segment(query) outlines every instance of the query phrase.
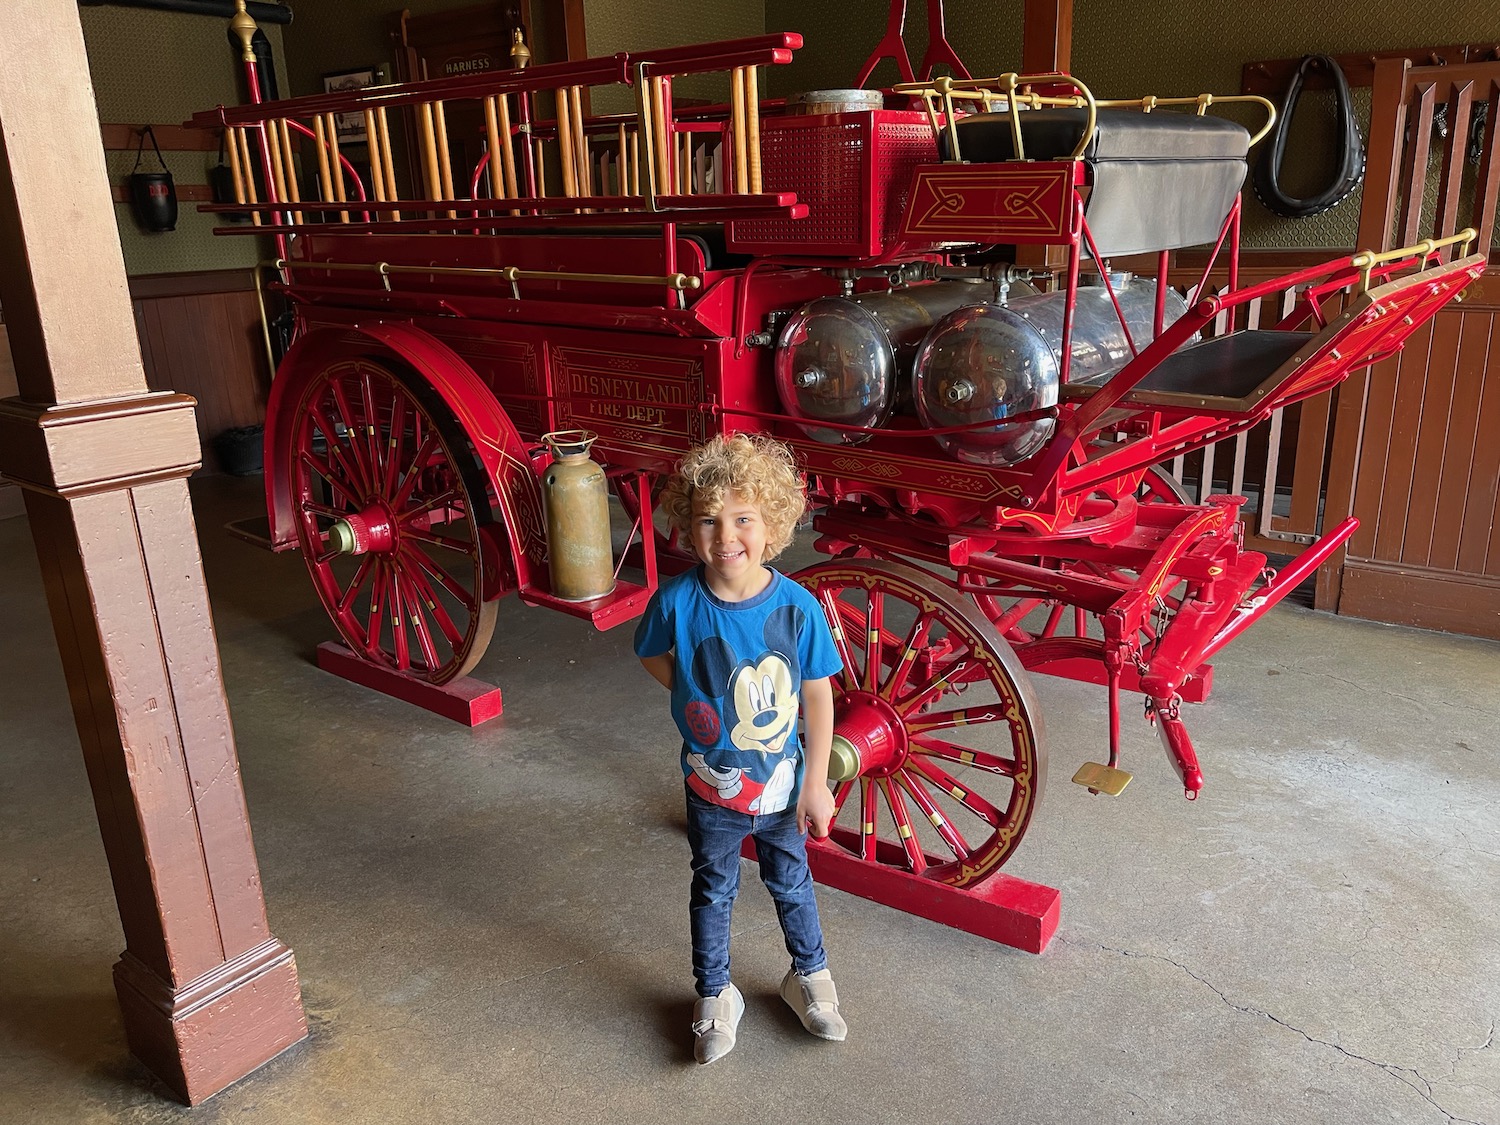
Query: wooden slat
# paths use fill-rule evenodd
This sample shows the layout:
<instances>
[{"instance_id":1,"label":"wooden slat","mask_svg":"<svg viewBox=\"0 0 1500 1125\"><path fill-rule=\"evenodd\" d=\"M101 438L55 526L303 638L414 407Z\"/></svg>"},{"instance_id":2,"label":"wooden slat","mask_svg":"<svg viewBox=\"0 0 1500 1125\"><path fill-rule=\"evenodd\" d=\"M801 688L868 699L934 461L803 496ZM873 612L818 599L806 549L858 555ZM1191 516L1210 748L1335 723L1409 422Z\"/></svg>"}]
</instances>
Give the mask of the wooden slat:
<instances>
[{"instance_id":1,"label":"wooden slat","mask_svg":"<svg viewBox=\"0 0 1500 1125\"><path fill-rule=\"evenodd\" d=\"M1456 454L1448 445L1454 393L1453 377L1458 361L1462 313L1446 311L1437 314L1432 323L1432 340L1427 363L1428 377L1419 381L1418 389L1422 400L1410 477L1410 494L1397 561L1417 565L1430 565L1437 502L1440 492L1445 458Z\"/></svg>"},{"instance_id":2,"label":"wooden slat","mask_svg":"<svg viewBox=\"0 0 1500 1125\"><path fill-rule=\"evenodd\" d=\"M1500 561L1500 554L1491 543L1492 532L1496 526L1496 511L1500 504L1500 442L1493 436L1500 433L1500 368L1491 351L1486 357L1486 365L1476 425L1480 437L1476 444L1463 516L1456 570L1472 574L1495 573ZM1492 317L1490 345L1500 340L1500 327Z\"/></svg>"},{"instance_id":3,"label":"wooden slat","mask_svg":"<svg viewBox=\"0 0 1500 1125\"><path fill-rule=\"evenodd\" d=\"M213 202L212 189L207 184L188 184L174 181L174 186L179 203ZM131 194L128 184L114 184L112 188L112 197L116 203L127 203L131 201Z\"/></svg>"},{"instance_id":4,"label":"wooden slat","mask_svg":"<svg viewBox=\"0 0 1500 1125\"><path fill-rule=\"evenodd\" d=\"M1410 66L1404 59L1387 59L1376 62L1370 121L1381 124L1372 129L1367 148L1366 174L1357 240L1360 249L1383 250L1388 248L1391 222L1400 188L1402 165L1400 148L1405 134L1407 109L1404 85Z\"/></svg>"},{"instance_id":5,"label":"wooden slat","mask_svg":"<svg viewBox=\"0 0 1500 1125\"><path fill-rule=\"evenodd\" d=\"M1373 439L1355 447L1356 457L1349 458L1354 470L1351 486L1352 512L1359 515L1361 523L1347 545L1348 555L1369 558L1374 554L1379 512L1379 496L1385 478L1387 445L1386 441L1392 421L1394 407L1397 358L1391 358L1370 368L1363 406L1363 430Z\"/></svg>"},{"instance_id":6,"label":"wooden slat","mask_svg":"<svg viewBox=\"0 0 1500 1125\"><path fill-rule=\"evenodd\" d=\"M1486 97L1489 106L1484 130L1481 161L1476 178L1474 209L1475 224L1478 234L1475 249L1476 253L1489 254L1494 233L1496 205L1500 200L1500 155L1496 151L1497 129L1500 125L1500 80L1492 80L1489 84Z\"/></svg>"},{"instance_id":7,"label":"wooden slat","mask_svg":"<svg viewBox=\"0 0 1500 1125\"><path fill-rule=\"evenodd\" d=\"M1436 98L1436 84L1429 82L1418 87L1414 106L1407 120L1415 122L1414 136L1406 147L1401 167L1401 183L1405 185L1404 196L1396 245L1408 246L1418 242L1421 216L1425 197L1426 174L1432 130L1430 125Z\"/></svg>"},{"instance_id":8,"label":"wooden slat","mask_svg":"<svg viewBox=\"0 0 1500 1125\"><path fill-rule=\"evenodd\" d=\"M1438 193L1435 234L1438 239L1445 238L1456 232L1458 211L1463 182L1473 94L1472 81L1455 85L1448 102L1449 135L1446 144Z\"/></svg>"},{"instance_id":9,"label":"wooden slat","mask_svg":"<svg viewBox=\"0 0 1500 1125\"><path fill-rule=\"evenodd\" d=\"M186 128L178 124L150 124L158 146L162 151L218 151L220 130ZM141 142L141 134L144 124L101 123L100 127L102 144L105 151L135 151ZM150 152L149 139L145 149Z\"/></svg>"},{"instance_id":10,"label":"wooden slat","mask_svg":"<svg viewBox=\"0 0 1500 1125\"><path fill-rule=\"evenodd\" d=\"M1457 570L1459 548L1477 453L1478 425L1485 384L1495 317L1488 313L1467 313L1461 316L1460 340L1452 390L1452 407L1444 459L1434 502L1433 534L1428 563L1436 569Z\"/></svg>"},{"instance_id":11,"label":"wooden slat","mask_svg":"<svg viewBox=\"0 0 1500 1125\"><path fill-rule=\"evenodd\" d=\"M1367 424L1365 445L1373 434L1387 434L1382 475L1362 497L1357 493L1355 499L1356 515L1368 510L1376 521L1374 549L1367 557L1398 561L1411 495L1410 473L1415 454L1418 424L1421 416L1423 374L1426 370L1434 330L1431 322L1412 334L1396 361L1392 382L1392 412L1386 425L1377 430Z\"/></svg>"}]
</instances>

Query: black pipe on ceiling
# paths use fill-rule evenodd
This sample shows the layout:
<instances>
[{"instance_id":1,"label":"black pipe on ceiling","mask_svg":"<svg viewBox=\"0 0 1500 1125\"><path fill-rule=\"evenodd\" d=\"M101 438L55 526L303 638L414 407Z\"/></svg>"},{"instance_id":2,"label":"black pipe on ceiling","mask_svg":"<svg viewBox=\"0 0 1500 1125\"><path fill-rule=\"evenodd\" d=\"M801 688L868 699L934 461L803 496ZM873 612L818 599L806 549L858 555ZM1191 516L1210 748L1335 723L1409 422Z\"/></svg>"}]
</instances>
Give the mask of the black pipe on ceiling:
<instances>
[{"instance_id":1,"label":"black pipe on ceiling","mask_svg":"<svg viewBox=\"0 0 1500 1125\"><path fill-rule=\"evenodd\" d=\"M236 8L234 0L78 0L79 6L122 6L219 17L226 19L234 15ZM294 16L292 10L279 4L254 1L247 3L248 14L258 21L284 25L289 24Z\"/></svg>"}]
</instances>

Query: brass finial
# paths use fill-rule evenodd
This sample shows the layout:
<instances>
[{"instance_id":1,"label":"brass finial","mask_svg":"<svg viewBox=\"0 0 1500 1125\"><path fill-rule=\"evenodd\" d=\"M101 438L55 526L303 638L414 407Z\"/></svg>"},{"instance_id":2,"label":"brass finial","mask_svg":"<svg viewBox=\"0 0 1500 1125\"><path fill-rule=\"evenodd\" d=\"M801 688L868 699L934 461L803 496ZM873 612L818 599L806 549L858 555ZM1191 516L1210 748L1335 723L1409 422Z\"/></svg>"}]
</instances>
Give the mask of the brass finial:
<instances>
[{"instance_id":1,"label":"brass finial","mask_svg":"<svg viewBox=\"0 0 1500 1125\"><path fill-rule=\"evenodd\" d=\"M252 45L252 40L258 29L256 22L248 13L246 7L246 0L236 0L236 13L231 17L230 28L242 42L242 61L255 62L256 58Z\"/></svg>"},{"instance_id":2,"label":"brass finial","mask_svg":"<svg viewBox=\"0 0 1500 1125\"><path fill-rule=\"evenodd\" d=\"M510 50L510 54L514 67L519 69L527 66L531 60L531 53L524 42L522 29L516 27L513 31L513 42Z\"/></svg>"}]
</instances>

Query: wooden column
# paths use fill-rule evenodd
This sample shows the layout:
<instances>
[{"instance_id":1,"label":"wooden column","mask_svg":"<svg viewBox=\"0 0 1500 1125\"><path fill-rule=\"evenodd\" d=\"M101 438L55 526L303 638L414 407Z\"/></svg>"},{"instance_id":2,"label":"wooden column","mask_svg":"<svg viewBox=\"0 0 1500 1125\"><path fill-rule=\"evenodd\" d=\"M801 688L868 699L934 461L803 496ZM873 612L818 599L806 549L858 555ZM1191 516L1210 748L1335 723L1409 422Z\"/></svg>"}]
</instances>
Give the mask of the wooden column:
<instances>
[{"instance_id":1,"label":"wooden column","mask_svg":"<svg viewBox=\"0 0 1500 1125\"><path fill-rule=\"evenodd\" d=\"M26 4L0 4L0 290L18 375L19 397L0 402L0 469L23 486L127 945L113 972L130 1050L189 1104L203 1101L307 1035L293 955L268 929L185 479L200 461L191 397L145 388L75 0L35 0Z\"/></svg>"},{"instance_id":2,"label":"wooden column","mask_svg":"<svg viewBox=\"0 0 1500 1125\"><path fill-rule=\"evenodd\" d=\"M1070 72L1073 16L1073 0L1025 0L1023 14L1022 73Z\"/></svg>"},{"instance_id":3,"label":"wooden column","mask_svg":"<svg viewBox=\"0 0 1500 1125\"><path fill-rule=\"evenodd\" d=\"M1021 73L1032 74L1055 72L1070 72L1073 16L1073 0L1025 0L1023 14ZM1067 262L1066 248L1059 246L1019 246L1017 250L1017 264L1035 269L1057 269Z\"/></svg>"}]
</instances>

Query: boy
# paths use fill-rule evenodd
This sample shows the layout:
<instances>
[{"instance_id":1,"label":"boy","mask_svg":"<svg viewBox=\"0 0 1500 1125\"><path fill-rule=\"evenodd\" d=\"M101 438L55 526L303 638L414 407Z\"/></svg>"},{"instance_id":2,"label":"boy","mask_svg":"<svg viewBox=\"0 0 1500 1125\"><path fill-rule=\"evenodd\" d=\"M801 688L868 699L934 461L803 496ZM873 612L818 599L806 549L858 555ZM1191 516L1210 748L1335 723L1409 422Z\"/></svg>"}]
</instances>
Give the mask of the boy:
<instances>
[{"instance_id":1,"label":"boy","mask_svg":"<svg viewBox=\"0 0 1500 1125\"><path fill-rule=\"evenodd\" d=\"M737 435L716 438L687 454L665 488L660 503L679 532L688 538L703 565L660 585L637 628L634 647L645 668L671 692L672 713L685 739L682 752L692 864L690 920L697 999L694 1011L695 1056L700 1064L714 1061L731 1051L745 1001L729 977L730 918L739 883L739 853L746 835L755 837L761 876L775 903L792 963L779 991L811 1034L840 1042L848 1033L829 973L806 855L805 832L826 837L835 807L826 781L833 726L832 675L843 667L822 610L812 594L765 564L787 547L806 501L789 449L772 439ZM797 727L799 700L806 722L807 746L799 746Z\"/></svg>"}]
</instances>

